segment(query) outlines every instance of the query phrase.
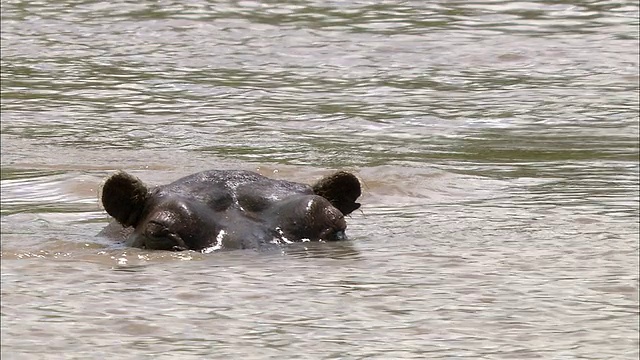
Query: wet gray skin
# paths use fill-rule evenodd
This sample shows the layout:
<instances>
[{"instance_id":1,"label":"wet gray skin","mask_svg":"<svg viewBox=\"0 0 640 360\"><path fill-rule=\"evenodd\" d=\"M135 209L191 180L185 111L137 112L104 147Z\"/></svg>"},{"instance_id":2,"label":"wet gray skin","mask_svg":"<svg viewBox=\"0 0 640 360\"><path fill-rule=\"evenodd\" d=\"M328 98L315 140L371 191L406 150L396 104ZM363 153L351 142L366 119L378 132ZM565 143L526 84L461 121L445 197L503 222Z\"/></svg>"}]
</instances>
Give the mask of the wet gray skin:
<instances>
[{"instance_id":1,"label":"wet gray skin","mask_svg":"<svg viewBox=\"0 0 640 360\"><path fill-rule=\"evenodd\" d=\"M308 241L336 241L346 239L346 223L344 217L361 206L354 201L361 195L360 183L354 175L346 172L337 172L323 178L313 186L281 180L270 179L253 172L212 170L191 175L169 184L156 187L151 189L135 177L123 172L112 175L106 182L103 190L102 199L105 210L117 220L102 231L101 235L124 239L129 246L141 248L164 250L203 250L257 248L266 244Z\"/></svg>"}]
</instances>

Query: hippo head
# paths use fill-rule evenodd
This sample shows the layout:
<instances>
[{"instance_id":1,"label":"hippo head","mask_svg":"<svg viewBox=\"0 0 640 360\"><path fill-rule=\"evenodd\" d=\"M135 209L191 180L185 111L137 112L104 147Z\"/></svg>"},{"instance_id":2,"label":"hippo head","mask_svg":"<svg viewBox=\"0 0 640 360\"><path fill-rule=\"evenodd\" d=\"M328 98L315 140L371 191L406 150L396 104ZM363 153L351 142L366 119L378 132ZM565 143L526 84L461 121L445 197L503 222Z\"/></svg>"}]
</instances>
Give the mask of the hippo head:
<instances>
[{"instance_id":1,"label":"hippo head","mask_svg":"<svg viewBox=\"0 0 640 360\"><path fill-rule=\"evenodd\" d=\"M102 193L102 202L106 211L124 228L130 228L126 241L131 246L150 249L171 250L233 249L258 247L263 244L305 241L331 241L345 239L346 223L344 217L360 207L355 201L361 194L360 181L353 175L346 172L337 172L322 179L312 186L287 181L270 179L253 172L212 170L185 177L170 184L150 188L138 179L124 172L115 173L105 183Z\"/></svg>"}]
</instances>

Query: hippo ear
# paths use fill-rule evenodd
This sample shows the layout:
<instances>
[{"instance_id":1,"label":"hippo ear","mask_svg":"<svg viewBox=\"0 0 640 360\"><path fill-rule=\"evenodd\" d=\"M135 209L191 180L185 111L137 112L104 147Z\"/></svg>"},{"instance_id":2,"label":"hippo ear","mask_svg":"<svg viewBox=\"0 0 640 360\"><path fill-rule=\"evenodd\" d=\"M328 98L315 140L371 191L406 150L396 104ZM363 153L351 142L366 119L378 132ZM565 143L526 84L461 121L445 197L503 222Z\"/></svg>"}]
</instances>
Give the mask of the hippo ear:
<instances>
[{"instance_id":1,"label":"hippo ear","mask_svg":"<svg viewBox=\"0 0 640 360\"><path fill-rule=\"evenodd\" d=\"M360 204L354 201L361 195L361 187L360 182L356 176L350 173L344 171L340 171L333 174L326 176L313 185L313 190L315 194L323 197L330 201L330 203L345 215L349 214L360 207Z\"/></svg>"},{"instance_id":2,"label":"hippo ear","mask_svg":"<svg viewBox=\"0 0 640 360\"><path fill-rule=\"evenodd\" d=\"M107 179L103 187L101 199L104 207L108 214L115 218L121 224L125 227L136 225L144 207L145 203L149 197L149 189L137 178L124 172L118 172Z\"/></svg>"}]
</instances>

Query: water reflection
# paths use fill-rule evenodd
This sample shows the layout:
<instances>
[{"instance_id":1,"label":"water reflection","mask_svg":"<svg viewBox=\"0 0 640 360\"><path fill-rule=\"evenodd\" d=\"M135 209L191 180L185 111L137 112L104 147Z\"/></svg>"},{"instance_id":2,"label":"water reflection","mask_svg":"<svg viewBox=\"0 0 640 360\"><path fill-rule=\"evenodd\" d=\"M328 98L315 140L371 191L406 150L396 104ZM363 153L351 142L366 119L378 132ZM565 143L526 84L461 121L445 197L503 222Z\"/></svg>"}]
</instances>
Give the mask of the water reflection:
<instances>
[{"instance_id":1,"label":"water reflection","mask_svg":"<svg viewBox=\"0 0 640 360\"><path fill-rule=\"evenodd\" d=\"M344 259L352 260L361 258L360 253L357 249L352 241L345 241L341 242L334 242L330 243L318 242L301 243L291 244L282 249L283 253L287 256L291 256L302 259L311 258L325 258L337 260Z\"/></svg>"}]
</instances>

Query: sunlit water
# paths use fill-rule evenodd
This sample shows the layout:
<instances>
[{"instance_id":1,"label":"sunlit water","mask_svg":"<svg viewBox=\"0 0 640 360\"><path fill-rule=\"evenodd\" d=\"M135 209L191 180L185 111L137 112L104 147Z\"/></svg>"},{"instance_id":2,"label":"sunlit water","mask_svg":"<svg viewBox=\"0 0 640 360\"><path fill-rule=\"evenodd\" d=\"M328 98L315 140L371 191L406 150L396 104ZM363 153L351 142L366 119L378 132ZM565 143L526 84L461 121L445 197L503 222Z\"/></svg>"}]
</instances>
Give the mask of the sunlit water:
<instances>
[{"instance_id":1,"label":"sunlit water","mask_svg":"<svg viewBox=\"0 0 640 360\"><path fill-rule=\"evenodd\" d=\"M1 354L3 359L57 358L304 359L479 359L638 359L639 319L638 1L542 1L538 2L392 1L48 2L6 0L1 3L2 177L1 186ZM353 170L364 182L363 208L348 219L350 241L336 244L300 244L266 252L171 253L129 249L94 236L109 220L97 201L101 182L115 170L125 169L151 184L167 183L192 172L214 168L255 170L272 177L310 183L334 169Z\"/></svg>"}]
</instances>

